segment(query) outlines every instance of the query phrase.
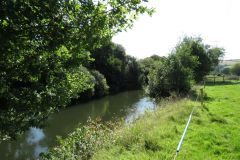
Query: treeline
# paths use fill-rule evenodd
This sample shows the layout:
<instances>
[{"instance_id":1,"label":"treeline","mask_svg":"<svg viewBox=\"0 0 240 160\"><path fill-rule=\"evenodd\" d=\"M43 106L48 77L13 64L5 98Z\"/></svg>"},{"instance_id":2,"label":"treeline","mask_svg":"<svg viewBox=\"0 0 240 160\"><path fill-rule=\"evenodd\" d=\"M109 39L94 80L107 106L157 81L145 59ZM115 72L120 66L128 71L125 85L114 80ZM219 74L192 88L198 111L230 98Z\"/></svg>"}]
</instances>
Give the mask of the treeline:
<instances>
[{"instance_id":1,"label":"treeline","mask_svg":"<svg viewBox=\"0 0 240 160\"><path fill-rule=\"evenodd\" d=\"M135 58L125 54L125 49L121 45L113 43L114 42L109 42L101 47L94 50L90 52L90 56L92 59L88 64L84 66L87 72L85 72L90 78L89 84L92 85L84 91L78 93L78 97L72 100L76 102L87 100L93 98L98 98L109 94L113 94L121 91L135 89L140 89L141 85L139 78L140 72L140 68Z\"/></svg>"},{"instance_id":2,"label":"treeline","mask_svg":"<svg viewBox=\"0 0 240 160\"><path fill-rule=\"evenodd\" d=\"M130 27L139 14L145 13L152 14L154 9L146 7L146 2L142 1L123 1L113 0L109 1L101 0L97 1L91 0L86 1L78 0L53 0L49 1L35 0L24 1L16 0L2 0L0 3L0 65L0 139L14 138L18 135L32 126L37 127L41 127L50 114L62 107L67 106L73 99L77 99L83 96L94 96L99 97L108 94L108 87L111 93L126 88L134 88L133 81L135 75L130 73L134 71L135 60L131 57L126 56L120 46L112 44L107 44L111 39L113 35ZM97 54L104 51L98 48L105 46L111 50L103 56ZM128 82L129 86L124 84Z\"/></svg>"},{"instance_id":3,"label":"treeline","mask_svg":"<svg viewBox=\"0 0 240 160\"><path fill-rule=\"evenodd\" d=\"M153 97L163 97L170 96L174 92L178 94L184 94L188 92L193 84L201 82L207 74L209 74L218 64L220 59L224 54L224 48L212 47L203 43L202 39L198 37L186 37L180 42L179 42L173 50L168 57L160 57L155 55L151 57L140 60L140 67L143 72L141 74L141 79L143 83L147 88L149 94Z\"/></svg>"}]
</instances>

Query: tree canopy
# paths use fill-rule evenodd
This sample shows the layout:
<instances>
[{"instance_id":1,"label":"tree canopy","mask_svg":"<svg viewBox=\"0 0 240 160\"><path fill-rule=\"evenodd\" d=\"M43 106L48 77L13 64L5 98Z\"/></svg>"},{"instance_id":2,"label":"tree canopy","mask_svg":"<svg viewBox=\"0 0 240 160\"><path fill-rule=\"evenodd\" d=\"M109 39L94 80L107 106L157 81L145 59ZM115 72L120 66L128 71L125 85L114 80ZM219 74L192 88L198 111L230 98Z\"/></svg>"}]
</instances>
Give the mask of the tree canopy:
<instances>
[{"instance_id":1,"label":"tree canopy","mask_svg":"<svg viewBox=\"0 0 240 160\"><path fill-rule=\"evenodd\" d=\"M194 79L197 83L198 82L202 81L205 75L206 76L212 70L213 70L215 66L217 66L219 62L221 57L223 57L224 53L224 48L212 47L209 45L204 44L202 39L199 37L184 37L182 41L177 45L173 51L173 53L174 53L178 55L185 55L185 57L182 62L186 67L191 66L193 70ZM193 62L194 63L189 63L189 62Z\"/></svg>"},{"instance_id":2,"label":"tree canopy","mask_svg":"<svg viewBox=\"0 0 240 160\"><path fill-rule=\"evenodd\" d=\"M187 93L191 89L191 85L195 82L201 82L207 74L209 74L218 64L221 58L224 54L224 49L216 47L212 47L204 44L201 38L197 37L184 37L182 41L180 41L169 55L168 57L161 57L154 55L139 61L141 69L141 79L144 85L147 85L150 96L157 97L161 97L170 96L172 92L181 93Z\"/></svg>"},{"instance_id":3,"label":"tree canopy","mask_svg":"<svg viewBox=\"0 0 240 160\"><path fill-rule=\"evenodd\" d=\"M0 2L0 55L0 82L1 86L0 91L0 138L14 137L31 126L41 126L48 115L61 106L67 105L71 99L79 96L79 93L94 87L90 73L82 66L87 66L92 59L90 57L90 52L110 40L114 34L125 29L132 26L133 22L139 14L146 12L150 14L154 11L146 7L145 2L137 0L129 1L124 1L112 0L108 1L102 0L95 1L91 0L53 0L49 1L35 0L4 0Z\"/></svg>"},{"instance_id":4,"label":"tree canopy","mask_svg":"<svg viewBox=\"0 0 240 160\"><path fill-rule=\"evenodd\" d=\"M138 78L139 78L140 70L137 62L135 58L130 56L126 55L125 50L122 46L111 42L107 44L102 47L92 51L92 56L95 60L92 63L92 68L96 69L105 76L108 84L110 88L110 92L114 93L126 89L134 89L139 87L140 85Z\"/></svg>"}]
</instances>

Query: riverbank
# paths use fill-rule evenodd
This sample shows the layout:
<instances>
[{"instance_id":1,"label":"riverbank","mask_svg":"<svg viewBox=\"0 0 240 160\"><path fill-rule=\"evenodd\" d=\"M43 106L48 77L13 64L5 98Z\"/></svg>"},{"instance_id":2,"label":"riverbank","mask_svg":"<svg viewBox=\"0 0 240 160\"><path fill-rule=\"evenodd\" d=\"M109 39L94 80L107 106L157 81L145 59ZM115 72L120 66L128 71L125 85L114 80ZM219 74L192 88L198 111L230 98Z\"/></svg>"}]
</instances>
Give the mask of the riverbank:
<instances>
[{"instance_id":1,"label":"riverbank","mask_svg":"<svg viewBox=\"0 0 240 160\"><path fill-rule=\"evenodd\" d=\"M175 151L184 129L190 113L193 107L197 107L194 112L192 121L190 125L181 150L177 158L178 159L207 159L211 160L218 159L240 159L240 126L239 128L240 121L239 117L240 113L240 100L239 96L240 84L229 84L225 85L207 86L205 90L207 97L205 101L205 106L201 107L199 102L195 102L189 99L183 99L172 102L168 102L164 105L160 107L154 112L148 112L131 125L116 127L112 127L113 129L108 129L100 125L99 129L101 132L92 134L93 131L97 130L95 127L91 129L87 128L85 132L79 130L75 132L66 139L61 141L61 145L51 150L46 159L62 158L85 159L90 159L90 157L95 160L110 159L114 159L118 160L125 159L174 159ZM83 148L79 142L90 142L85 146L86 156L81 158ZM79 138L84 138L84 136L88 138L88 141Z\"/></svg>"}]
</instances>

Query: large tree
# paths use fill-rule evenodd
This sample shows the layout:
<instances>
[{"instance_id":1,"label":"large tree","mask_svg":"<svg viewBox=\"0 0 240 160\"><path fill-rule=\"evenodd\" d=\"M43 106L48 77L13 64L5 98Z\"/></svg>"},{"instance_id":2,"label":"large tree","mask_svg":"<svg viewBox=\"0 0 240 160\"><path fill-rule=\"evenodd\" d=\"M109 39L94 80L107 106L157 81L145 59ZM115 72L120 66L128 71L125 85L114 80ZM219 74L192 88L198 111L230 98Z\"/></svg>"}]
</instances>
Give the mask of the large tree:
<instances>
[{"instance_id":1,"label":"large tree","mask_svg":"<svg viewBox=\"0 0 240 160\"><path fill-rule=\"evenodd\" d=\"M86 65L90 59L89 52L103 43L110 40L114 34L131 26L133 21L141 13L147 12L152 14L152 10L147 8L141 0L122 1L116 0L107 1L103 0L93 1L95 0L53 0L49 1L39 0L2 0L0 3L0 86L0 138L14 137L31 126L41 126L44 119L58 107L66 105L72 97L77 97L77 93L93 87L89 73L80 65Z\"/></svg>"},{"instance_id":2,"label":"large tree","mask_svg":"<svg viewBox=\"0 0 240 160\"><path fill-rule=\"evenodd\" d=\"M203 43L201 38L197 37L184 37L184 39L177 45L173 51L177 55L185 56L186 58L182 60L183 65L185 65L187 67L191 67L193 71L194 79L197 82L199 82L203 80L204 76L206 76L212 69L213 63L217 63L216 59L214 56L210 57L209 55L212 55L213 50L209 50L209 52L208 52L204 43ZM192 59L195 59L193 62ZM194 64L191 63L194 62Z\"/></svg>"},{"instance_id":3,"label":"large tree","mask_svg":"<svg viewBox=\"0 0 240 160\"><path fill-rule=\"evenodd\" d=\"M155 97L161 97L170 96L172 92L181 93L186 93L190 90L191 86L193 71L190 65L189 66L185 65L186 63L194 65L196 61L191 55L187 54L181 54L171 53L167 58L163 59L160 61L158 61L158 65L156 65L154 69L151 69L149 74L148 76L149 80L148 91L150 96Z\"/></svg>"}]
</instances>

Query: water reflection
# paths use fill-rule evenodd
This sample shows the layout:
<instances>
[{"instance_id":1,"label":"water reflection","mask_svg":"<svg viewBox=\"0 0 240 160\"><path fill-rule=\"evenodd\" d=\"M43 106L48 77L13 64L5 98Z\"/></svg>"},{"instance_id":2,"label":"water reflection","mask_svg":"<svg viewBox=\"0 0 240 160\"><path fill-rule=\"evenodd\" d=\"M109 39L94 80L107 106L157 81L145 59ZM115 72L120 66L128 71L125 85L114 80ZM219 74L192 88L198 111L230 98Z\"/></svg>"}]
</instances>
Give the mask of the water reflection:
<instances>
[{"instance_id":1,"label":"water reflection","mask_svg":"<svg viewBox=\"0 0 240 160\"><path fill-rule=\"evenodd\" d=\"M44 147L38 144L35 146L34 153L34 157L38 157L40 153L45 152L47 152L48 148L49 147Z\"/></svg>"},{"instance_id":2,"label":"water reflection","mask_svg":"<svg viewBox=\"0 0 240 160\"><path fill-rule=\"evenodd\" d=\"M125 121L127 124L131 123L144 113L145 111L149 110L153 110L156 106L155 102L151 99L149 97L145 97L141 99L136 103L135 102L134 107L130 108L128 114L125 119Z\"/></svg>"},{"instance_id":3,"label":"water reflection","mask_svg":"<svg viewBox=\"0 0 240 160\"><path fill-rule=\"evenodd\" d=\"M66 109L50 117L47 123L47 127L43 129L36 128L32 128L16 141L8 141L0 144L0 160L23 159L32 159L37 157L42 152L46 152L48 148L53 146L56 142L56 134L65 137L69 133L73 131L80 123L84 125L90 116L93 120L97 117L101 117L105 121L117 118L125 117L127 123L131 122L141 114L144 113L145 109L153 109L155 106L153 100L144 96L143 91L127 91L129 92L124 92L114 95L104 97L104 98L93 100L89 102L73 106Z\"/></svg>"},{"instance_id":4,"label":"water reflection","mask_svg":"<svg viewBox=\"0 0 240 160\"><path fill-rule=\"evenodd\" d=\"M38 143L43 139L44 139L45 136L42 129L36 128L30 128L29 132L26 139L26 142L30 145Z\"/></svg>"},{"instance_id":5,"label":"water reflection","mask_svg":"<svg viewBox=\"0 0 240 160\"><path fill-rule=\"evenodd\" d=\"M1 143L0 148L0 158L1 160L21 159L29 159L34 157L38 157L38 155L42 152L46 152L48 148L46 144L42 143L46 137L43 130L38 128L30 128L25 134L16 141L10 141Z\"/></svg>"}]
</instances>

